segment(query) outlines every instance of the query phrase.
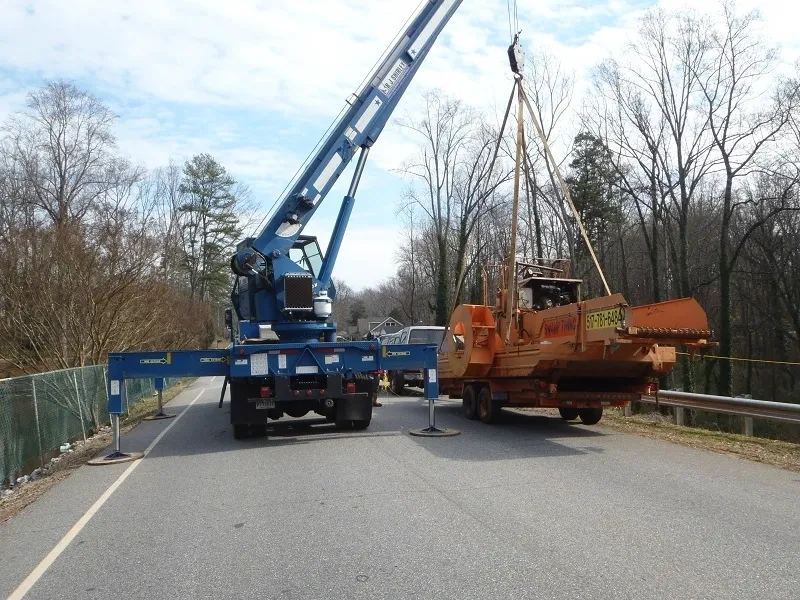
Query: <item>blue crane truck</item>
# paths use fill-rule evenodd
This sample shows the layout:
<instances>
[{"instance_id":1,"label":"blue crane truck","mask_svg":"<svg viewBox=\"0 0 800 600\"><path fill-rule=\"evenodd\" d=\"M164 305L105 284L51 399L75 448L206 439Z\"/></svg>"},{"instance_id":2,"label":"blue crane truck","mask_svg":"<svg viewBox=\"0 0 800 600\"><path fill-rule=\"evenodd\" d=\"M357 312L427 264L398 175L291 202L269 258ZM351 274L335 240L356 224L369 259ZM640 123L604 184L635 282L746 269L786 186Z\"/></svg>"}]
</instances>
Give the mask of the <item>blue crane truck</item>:
<instances>
[{"instance_id":1,"label":"blue crane truck","mask_svg":"<svg viewBox=\"0 0 800 600\"><path fill-rule=\"evenodd\" d=\"M240 242L230 262L235 281L225 321L231 331L231 344L227 349L114 353L109 355L108 374L109 411L115 426L116 452L107 458L119 457L118 419L123 410L124 380L132 378L155 378L157 388L163 387L163 377L224 376L220 406L229 385L230 389L230 417L236 439L266 434L268 420L286 415L297 417L313 411L344 427L363 429L370 425L375 377L379 371L425 369L425 395L430 401L438 397L436 345L383 345L378 341L336 342L337 324L329 320L336 292L331 276L346 230L368 154L437 38L460 5L462 0L428 0L411 20L358 93L351 96L340 117L279 203L259 235ZM322 252L315 236L302 235L305 226L356 154L357 160L348 191L343 199L326 252Z\"/></svg>"}]
</instances>

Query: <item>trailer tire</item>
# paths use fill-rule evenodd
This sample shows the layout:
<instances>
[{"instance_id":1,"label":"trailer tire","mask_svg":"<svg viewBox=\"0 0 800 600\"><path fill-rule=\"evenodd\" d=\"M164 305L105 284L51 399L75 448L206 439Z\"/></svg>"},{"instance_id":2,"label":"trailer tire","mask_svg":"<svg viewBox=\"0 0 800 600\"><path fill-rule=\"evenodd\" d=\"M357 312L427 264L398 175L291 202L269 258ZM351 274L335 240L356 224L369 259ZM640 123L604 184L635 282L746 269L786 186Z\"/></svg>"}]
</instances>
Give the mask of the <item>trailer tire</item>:
<instances>
[{"instance_id":1,"label":"trailer tire","mask_svg":"<svg viewBox=\"0 0 800 600\"><path fill-rule=\"evenodd\" d=\"M489 386L482 386L478 395L478 414L481 421L486 424L495 423L498 419L500 412L500 406L493 400L491 390Z\"/></svg>"},{"instance_id":2,"label":"trailer tire","mask_svg":"<svg viewBox=\"0 0 800 600\"><path fill-rule=\"evenodd\" d=\"M254 437L265 437L267 434L267 424L264 423L260 424L255 424L251 425L251 435Z\"/></svg>"},{"instance_id":3,"label":"trailer tire","mask_svg":"<svg viewBox=\"0 0 800 600\"><path fill-rule=\"evenodd\" d=\"M583 424L588 425L592 425L596 424L601 420L603 413L603 407L589 408L585 408L579 409L579 415L581 420Z\"/></svg>"},{"instance_id":4,"label":"trailer tire","mask_svg":"<svg viewBox=\"0 0 800 600\"><path fill-rule=\"evenodd\" d=\"M354 430L363 430L368 428L372 419L366 419L364 420L353 420L352 422Z\"/></svg>"},{"instance_id":5,"label":"trailer tire","mask_svg":"<svg viewBox=\"0 0 800 600\"><path fill-rule=\"evenodd\" d=\"M478 405L474 385L466 385L463 390L462 399L462 408L464 416L468 419L473 420L478 419Z\"/></svg>"},{"instance_id":6,"label":"trailer tire","mask_svg":"<svg viewBox=\"0 0 800 600\"><path fill-rule=\"evenodd\" d=\"M579 417L579 409L572 407L559 407L559 413L562 419L566 421L570 421L575 420Z\"/></svg>"},{"instance_id":7,"label":"trailer tire","mask_svg":"<svg viewBox=\"0 0 800 600\"><path fill-rule=\"evenodd\" d=\"M250 438L249 424L234 424L233 427L234 438L238 440Z\"/></svg>"}]
</instances>

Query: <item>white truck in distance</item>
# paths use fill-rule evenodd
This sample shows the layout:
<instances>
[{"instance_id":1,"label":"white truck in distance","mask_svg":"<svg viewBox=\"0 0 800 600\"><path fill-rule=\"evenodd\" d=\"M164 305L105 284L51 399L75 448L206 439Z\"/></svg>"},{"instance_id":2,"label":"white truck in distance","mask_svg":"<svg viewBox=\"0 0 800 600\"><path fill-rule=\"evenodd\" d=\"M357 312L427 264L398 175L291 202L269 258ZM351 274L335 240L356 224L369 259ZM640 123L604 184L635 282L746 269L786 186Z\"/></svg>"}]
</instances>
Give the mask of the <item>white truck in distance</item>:
<instances>
[{"instance_id":1,"label":"white truck in distance","mask_svg":"<svg viewBox=\"0 0 800 600\"><path fill-rule=\"evenodd\" d=\"M380 340L384 344L432 344L441 345L446 328L441 326L408 326L395 333L384 337ZM411 370L409 371L389 371L388 376L392 392L401 396L406 386L413 387L424 387L423 370Z\"/></svg>"}]
</instances>

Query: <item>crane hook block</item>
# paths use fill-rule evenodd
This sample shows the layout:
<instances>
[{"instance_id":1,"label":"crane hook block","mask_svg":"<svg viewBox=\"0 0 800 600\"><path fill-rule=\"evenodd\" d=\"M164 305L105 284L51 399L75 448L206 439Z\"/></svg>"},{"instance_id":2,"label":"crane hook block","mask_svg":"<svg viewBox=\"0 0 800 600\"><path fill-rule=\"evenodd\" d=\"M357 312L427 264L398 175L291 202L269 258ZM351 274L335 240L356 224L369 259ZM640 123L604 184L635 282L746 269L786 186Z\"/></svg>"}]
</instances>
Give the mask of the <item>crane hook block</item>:
<instances>
[{"instance_id":1,"label":"crane hook block","mask_svg":"<svg viewBox=\"0 0 800 600\"><path fill-rule=\"evenodd\" d=\"M516 74L521 74L524 66L524 51L519 42L519 35L515 34L513 43L508 48L508 55L512 72Z\"/></svg>"}]
</instances>

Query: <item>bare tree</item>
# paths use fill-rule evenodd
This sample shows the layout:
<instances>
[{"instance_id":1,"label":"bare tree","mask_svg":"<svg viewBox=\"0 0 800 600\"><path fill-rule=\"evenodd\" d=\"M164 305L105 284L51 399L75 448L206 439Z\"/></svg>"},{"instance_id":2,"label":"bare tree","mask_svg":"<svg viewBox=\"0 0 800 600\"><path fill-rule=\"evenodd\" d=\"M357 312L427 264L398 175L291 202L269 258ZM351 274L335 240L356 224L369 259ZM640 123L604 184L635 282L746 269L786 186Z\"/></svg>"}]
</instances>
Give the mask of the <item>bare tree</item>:
<instances>
[{"instance_id":1,"label":"bare tree","mask_svg":"<svg viewBox=\"0 0 800 600\"><path fill-rule=\"evenodd\" d=\"M421 118L407 117L399 121L401 126L418 135L423 140L418 154L403 165L402 170L419 184L408 189L408 202L418 205L431 221L434 229L437 267L436 278L435 321L437 325L445 325L449 317L451 288L450 284L451 272L449 257L448 237L453 224L455 196L454 190L464 161L465 146L474 134L478 121L477 113L457 100L448 97L437 89L424 94L424 109Z\"/></svg>"},{"instance_id":2,"label":"bare tree","mask_svg":"<svg viewBox=\"0 0 800 600\"><path fill-rule=\"evenodd\" d=\"M566 251L574 263L575 237L571 219L555 178L555 167L547 159L541 142L536 135L526 138L524 154L528 169L525 184L528 188L525 210L526 214L527 238L535 241L536 253L540 256L545 255L542 225L542 213L547 209L540 204L541 199L560 219L560 229L566 237ZM560 130L560 126L571 106L575 83L574 73L566 71L556 57L540 49L531 54L523 84L547 142L551 147ZM508 143L507 155L512 156L513 141ZM556 246L555 253L561 255L562 249ZM536 131L531 124L526 131ZM527 245L523 237L522 249ZM541 181L547 181L549 185L542 185Z\"/></svg>"},{"instance_id":3,"label":"bare tree","mask_svg":"<svg viewBox=\"0 0 800 600\"><path fill-rule=\"evenodd\" d=\"M161 239L156 210L156 197L143 169L116 153L112 128L113 115L95 98L69 83L55 82L30 95L28 111L11 118L2 129L0 141L0 281L0 356L23 371L60 368L103 362L108 351L138 348L205 346L209 331L204 326L208 306L190 301L180 290L165 283L157 268Z\"/></svg>"},{"instance_id":4,"label":"bare tree","mask_svg":"<svg viewBox=\"0 0 800 600\"><path fill-rule=\"evenodd\" d=\"M764 146L774 142L782 130L786 128L798 103L797 83L793 81L783 82L774 89L771 101L764 102L765 87L771 86L767 78L777 65L777 53L755 29L760 16L754 11L738 17L732 3L725 2L722 7L722 21L720 26L712 29L708 44L709 50L702 60L685 64L702 91L705 115L714 146L723 166L724 188L722 195L722 213L719 248L720 300L721 304L720 353L730 357L732 349L731 314L731 284L736 262L747 239L763 222L757 220L734 245L732 238L732 229L738 212L745 206L766 200L745 195L736 199L735 182L756 167L757 159ZM728 361L721 361L721 394L730 396L732 389L732 364ZM762 218L767 219L787 207L781 203ZM796 183L789 180L789 189Z\"/></svg>"},{"instance_id":5,"label":"bare tree","mask_svg":"<svg viewBox=\"0 0 800 600\"><path fill-rule=\"evenodd\" d=\"M116 117L112 111L93 95L66 81L55 81L28 95L27 108L23 113L14 116L3 128L12 157L18 167L18 173L24 177L31 190L31 201L42 210L57 227L82 221L95 202L116 185L115 179L123 168L116 153L116 142L112 129Z\"/></svg>"}]
</instances>

